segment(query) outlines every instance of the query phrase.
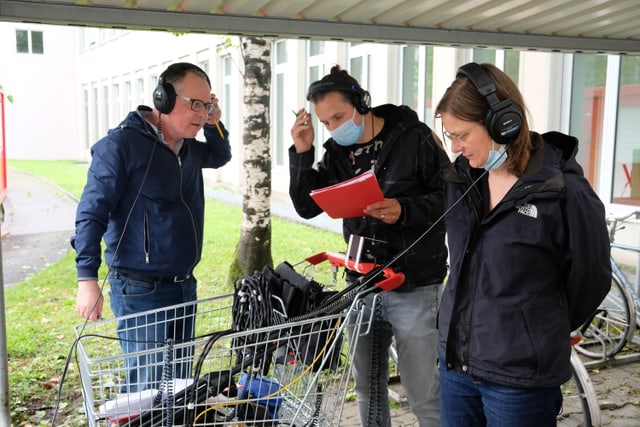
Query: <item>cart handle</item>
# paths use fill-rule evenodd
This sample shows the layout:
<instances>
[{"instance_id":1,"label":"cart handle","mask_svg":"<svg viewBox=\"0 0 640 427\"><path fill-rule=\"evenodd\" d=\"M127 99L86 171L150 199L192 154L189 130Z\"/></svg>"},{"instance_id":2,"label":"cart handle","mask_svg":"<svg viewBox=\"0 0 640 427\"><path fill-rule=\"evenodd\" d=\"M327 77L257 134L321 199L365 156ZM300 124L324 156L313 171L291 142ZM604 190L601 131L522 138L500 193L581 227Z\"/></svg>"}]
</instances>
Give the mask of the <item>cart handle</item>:
<instances>
[{"instance_id":1,"label":"cart handle","mask_svg":"<svg viewBox=\"0 0 640 427\"><path fill-rule=\"evenodd\" d=\"M342 253L332 252L321 252L306 258L305 261L313 265L328 261L332 266L341 267L363 274L367 274L375 268L380 267L378 264L366 262L360 262L356 265L354 261L346 259L346 255ZM392 291L404 283L405 277L404 273L395 271L389 267L383 270L384 279L376 283L375 286L380 288L385 291Z\"/></svg>"}]
</instances>

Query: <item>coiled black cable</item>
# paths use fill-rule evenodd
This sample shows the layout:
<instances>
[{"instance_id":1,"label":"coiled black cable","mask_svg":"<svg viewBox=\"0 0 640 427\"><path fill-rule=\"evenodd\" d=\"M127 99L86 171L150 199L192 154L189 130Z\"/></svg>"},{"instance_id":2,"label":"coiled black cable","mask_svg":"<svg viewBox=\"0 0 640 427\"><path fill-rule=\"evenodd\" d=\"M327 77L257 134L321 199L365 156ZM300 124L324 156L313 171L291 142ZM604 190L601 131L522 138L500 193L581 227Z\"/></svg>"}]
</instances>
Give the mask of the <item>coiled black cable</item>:
<instances>
[{"instance_id":1,"label":"coiled black cable","mask_svg":"<svg viewBox=\"0 0 640 427\"><path fill-rule=\"evenodd\" d=\"M305 424L305 427L316 427L320 425L319 418L322 409L323 397L323 391L322 384L318 383L316 388L316 392L315 409L312 415L310 420Z\"/></svg>"},{"instance_id":2,"label":"coiled black cable","mask_svg":"<svg viewBox=\"0 0 640 427\"><path fill-rule=\"evenodd\" d=\"M381 375L380 366L380 345L381 337L380 324L382 321L382 302L373 302L373 311L374 309L370 334L371 344L370 369L368 382L369 384L369 394L368 405L367 426L382 426L382 407L381 403L384 395L380 382Z\"/></svg>"},{"instance_id":3,"label":"coiled black cable","mask_svg":"<svg viewBox=\"0 0 640 427\"><path fill-rule=\"evenodd\" d=\"M263 274L256 272L253 276L237 278L234 282L234 299L232 309L232 329L235 331L243 331L255 329L272 325L272 315L273 311L271 299L271 292L269 284Z\"/></svg>"},{"instance_id":4,"label":"coiled black cable","mask_svg":"<svg viewBox=\"0 0 640 427\"><path fill-rule=\"evenodd\" d=\"M165 349L163 353L163 363L162 382L166 390L166 395L164 399L165 409L164 407L165 415L164 427L173 427L174 415L173 417L175 403L174 398L174 381L173 358L174 339L168 338L165 343ZM159 392L161 398L162 396L162 386ZM156 403L154 399L154 407Z\"/></svg>"}]
</instances>

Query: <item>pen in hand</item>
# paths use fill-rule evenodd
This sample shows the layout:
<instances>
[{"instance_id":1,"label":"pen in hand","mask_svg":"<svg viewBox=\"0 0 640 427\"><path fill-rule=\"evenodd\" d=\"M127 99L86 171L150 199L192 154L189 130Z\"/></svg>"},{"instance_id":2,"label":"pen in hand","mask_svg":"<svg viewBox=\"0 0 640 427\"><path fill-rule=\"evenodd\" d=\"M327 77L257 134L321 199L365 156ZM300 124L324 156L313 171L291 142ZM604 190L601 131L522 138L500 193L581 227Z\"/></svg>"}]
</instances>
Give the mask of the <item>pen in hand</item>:
<instances>
[{"instance_id":1,"label":"pen in hand","mask_svg":"<svg viewBox=\"0 0 640 427\"><path fill-rule=\"evenodd\" d=\"M214 124L218 131L218 132L223 139L225 138L224 134L219 124L219 120L218 119L214 119ZM216 105L218 104L213 104L214 106L214 110L210 113L209 114L209 118L212 118L212 115L213 111L220 108Z\"/></svg>"},{"instance_id":2,"label":"pen in hand","mask_svg":"<svg viewBox=\"0 0 640 427\"><path fill-rule=\"evenodd\" d=\"M299 113L294 110L292 110L293 114L297 117L298 117ZM301 123L305 126L307 126L307 122L306 120Z\"/></svg>"},{"instance_id":3,"label":"pen in hand","mask_svg":"<svg viewBox=\"0 0 640 427\"><path fill-rule=\"evenodd\" d=\"M219 122L218 120L215 120L215 125L221 137L224 139L224 134L220 127Z\"/></svg>"}]
</instances>

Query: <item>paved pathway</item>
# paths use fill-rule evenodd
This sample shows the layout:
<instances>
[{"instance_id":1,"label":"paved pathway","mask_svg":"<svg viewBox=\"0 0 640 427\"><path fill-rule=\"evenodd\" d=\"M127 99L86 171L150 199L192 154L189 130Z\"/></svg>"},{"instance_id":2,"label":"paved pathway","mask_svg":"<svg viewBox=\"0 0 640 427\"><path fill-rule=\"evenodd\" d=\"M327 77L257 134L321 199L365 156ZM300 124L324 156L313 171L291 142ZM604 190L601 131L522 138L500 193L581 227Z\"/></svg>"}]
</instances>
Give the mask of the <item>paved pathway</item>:
<instances>
[{"instance_id":1,"label":"paved pathway","mask_svg":"<svg viewBox=\"0 0 640 427\"><path fill-rule=\"evenodd\" d=\"M2 261L4 285L9 286L21 282L39 270L59 260L72 250L68 241L73 233L76 204L75 199L54 185L30 174L9 169L7 177L8 183L8 194L3 204L4 210L4 220L2 224Z\"/></svg>"}]
</instances>

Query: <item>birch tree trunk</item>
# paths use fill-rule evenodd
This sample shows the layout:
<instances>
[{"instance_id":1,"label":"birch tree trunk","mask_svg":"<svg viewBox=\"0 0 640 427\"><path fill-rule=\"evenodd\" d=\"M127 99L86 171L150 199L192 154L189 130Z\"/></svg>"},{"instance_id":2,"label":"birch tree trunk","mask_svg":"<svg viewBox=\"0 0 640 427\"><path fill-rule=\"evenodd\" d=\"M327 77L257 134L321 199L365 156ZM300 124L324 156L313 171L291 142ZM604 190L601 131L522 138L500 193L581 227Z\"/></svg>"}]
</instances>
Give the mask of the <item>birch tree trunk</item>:
<instances>
[{"instance_id":1,"label":"birch tree trunk","mask_svg":"<svg viewBox=\"0 0 640 427\"><path fill-rule=\"evenodd\" d=\"M273 266L271 250L271 213L270 208L271 188L270 124L271 40L257 37L241 37L244 65L244 96L245 112L244 119L242 172L243 202L243 217L240 238L236 250L235 259L231 267L230 274L231 279L241 275L250 275L266 266Z\"/></svg>"}]
</instances>

